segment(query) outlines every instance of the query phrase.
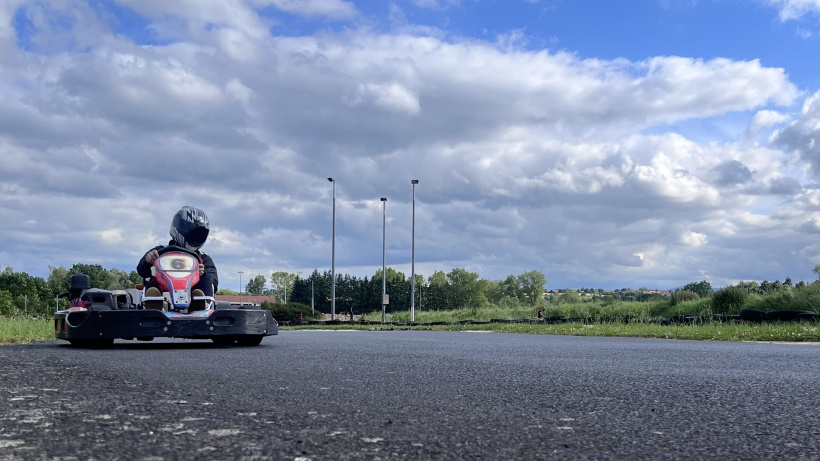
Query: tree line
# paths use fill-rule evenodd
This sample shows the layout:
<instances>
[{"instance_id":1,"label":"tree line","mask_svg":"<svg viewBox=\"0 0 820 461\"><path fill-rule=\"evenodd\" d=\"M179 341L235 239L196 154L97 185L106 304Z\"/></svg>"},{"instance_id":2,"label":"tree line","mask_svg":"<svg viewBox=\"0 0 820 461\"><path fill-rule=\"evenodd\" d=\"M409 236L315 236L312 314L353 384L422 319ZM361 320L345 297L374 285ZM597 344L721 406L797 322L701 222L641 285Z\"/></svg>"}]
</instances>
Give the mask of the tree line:
<instances>
[{"instance_id":1,"label":"tree line","mask_svg":"<svg viewBox=\"0 0 820 461\"><path fill-rule=\"evenodd\" d=\"M135 270L129 273L116 269L106 269L99 265L80 264L78 263L67 269L63 267L49 267L49 275L47 279L30 275L24 272L14 272L11 267L6 267L0 275L0 315L8 316L20 313L39 316L47 316L59 309L64 309L68 307L69 299L56 297L69 291L71 275L80 273L88 275L91 287L112 290L132 288L137 284L142 283L142 279Z\"/></svg>"},{"instance_id":2,"label":"tree line","mask_svg":"<svg viewBox=\"0 0 820 461\"><path fill-rule=\"evenodd\" d=\"M604 295L601 289L562 290L559 296L545 299L543 295L547 280L540 271L531 271L493 281L480 278L479 274L457 267L449 272L438 271L426 278L419 274L415 275L415 307L419 310L448 310L468 308L475 309L488 306L507 307L538 306L549 303L570 304L587 301L655 301L660 296L641 289L636 292L627 288ZM127 272L116 269L106 269L101 266L77 263L70 268L49 266L49 276L45 279L22 272L14 272L10 266L0 273L0 315L6 316L22 313L30 315L48 316L56 309L68 308L68 300L57 296L69 290L71 274L86 273L92 287L110 290L132 288L143 281L136 271ZM331 295L332 279L330 271L314 271L308 277L282 271L271 272L269 279L263 275L252 277L243 288L246 295L274 295L279 303L299 303L310 306L312 300L317 311L327 313L331 311ZM336 274L336 313L381 311L382 305L382 272L379 268L372 277L358 277L346 274ZM411 279L403 273L388 267L386 271L386 292L389 296L388 312L407 310L410 305ZM794 285L788 276L784 281L740 282L731 287L750 295L766 295L805 287L806 283L801 281ZM715 292L708 280L685 284L675 293L690 293L697 298L708 298ZM230 289L220 289L216 294L238 294ZM814 270L820 277L820 264ZM580 293L593 295L582 299Z\"/></svg>"},{"instance_id":3,"label":"tree line","mask_svg":"<svg viewBox=\"0 0 820 461\"><path fill-rule=\"evenodd\" d=\"M447 273L439 270L427 278L415 273L415 307L420 310L446 310L468 308L477 308L489 305L510 306L537 306L543 298L544 288L547 283L545 276L539 271L528 271L517 276L509 275L505 280L493 281L480 278L479 274L456 268ZM275 296L278 302L313 305L316 310L326 313L331 312L332 276L330 271L314 271L308 277L280 271L271 273L269 289L268 281L264 275L253 276L244 287L244 294L259 296ZM336 311L340 313L352 311L356 313L376 311L382 309L382 272L379 268L373 276L360 278L349 274L336 274ZM384 283L389 300L385 311L409 309L412 279L403 273L387 267ZM236 294L234 290L220 289L218 294Z\"/></svg>"},{"instance_id":4,"label":"tree line","mask_svg":"<svg viewBox=\"0 0 820 461\"><path fill-rule=\"evenodd\" d=\"M426 278L419 274L415 274L415 307L420 310L445 310L481 307L491 305L504 307L537 306L542 300L547 279L540 271L530 271L517 275L509 275L505 280L493 281L480 278L479 274L458 268L448 272L438 271ZM127 272L116 269L106 269L99 265L75 264L70 268L50 267L47 279L15 271L9 266L0 274L0 315L10 316L19 313L46 316L58 309L68 308L68 299L56 297L70 289L70 275L81 273L88 275L91 287L112 290L131 288L143 281L136 271ZM332 279L330 271L315 271L307 277L282 271L272 272L269 281L263 274L252 277L244 287L244 295L273 295L281 303L300 303L310 306L312 299L316 310L327 313L331 312L331 299ZM380 268L373 276L360 278L349 274L336 274L336 309L338 313L353 311L358 313L382 310L382 272ZM411 280L408 276L391 268L386 269L386 292L389 297L388 311L409 309L410 304ZM220 289L216 294L237 294L230 289Z\"/></svg>"}]
</instances>

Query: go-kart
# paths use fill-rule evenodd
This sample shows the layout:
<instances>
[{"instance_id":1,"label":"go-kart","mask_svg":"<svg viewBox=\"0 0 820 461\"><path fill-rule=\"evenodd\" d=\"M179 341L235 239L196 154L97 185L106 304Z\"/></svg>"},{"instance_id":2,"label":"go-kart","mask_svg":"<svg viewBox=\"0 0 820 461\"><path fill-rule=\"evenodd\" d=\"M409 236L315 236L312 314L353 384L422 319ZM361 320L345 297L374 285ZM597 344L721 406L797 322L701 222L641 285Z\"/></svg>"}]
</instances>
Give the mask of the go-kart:
<instances>
[{"instance_id":1,"label":"go-kart","mask_svg":"<svg viewBox=\"0 0 820 461\"><path fill-rule=\"evenodd\" d=\"M114 291L90 288L87 275L77 273L71 277L71 291L66 295L71 298L71 308L55 312L53 317L56 338L69 341L75 347L110 347L116 339L150 341L157 337L193 339L209 339L218 345L258 346L265 336L278 335L278 324L269 311L250 305L233 306L229 303L218 301L210 296L191 296L192 289L199 281L199 269L201 262L197 254L184 248L169 246L159 250L160 255L152 267L152 277L146 279L147 285L158 286L163 295L158 297L145 296L146 288Z\"/></svg>"}]
</instances>

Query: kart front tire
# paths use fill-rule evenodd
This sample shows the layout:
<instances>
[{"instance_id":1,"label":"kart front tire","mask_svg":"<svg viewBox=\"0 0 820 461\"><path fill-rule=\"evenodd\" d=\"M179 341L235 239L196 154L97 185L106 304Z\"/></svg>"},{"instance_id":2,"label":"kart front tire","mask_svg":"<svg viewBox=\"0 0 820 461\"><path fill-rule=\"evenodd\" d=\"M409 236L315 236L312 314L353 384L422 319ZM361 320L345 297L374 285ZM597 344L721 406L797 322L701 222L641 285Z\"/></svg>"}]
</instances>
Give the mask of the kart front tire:
<instances>
[{"instance_id":1,"label":"kart front tire","mask_svg":"<svg viewBox=\"0 0 820 461\"><path fill-rule=\"evenodd\" d=\"M260 344L264 337L263 335L244 335L238 337L237 340L238 345L244 347L252 347L257 346Z\"/></svg>"},{"instance_id":2,"label":"kart front tire","mask_svg":"<svg viewBox=\"0 0 820 461\"><path fill-rule=\"evenodd\" d=\"M95 349L108 348L112 346L114 342L114 338L103 338L99 339L73 339L69 340L70 344L74 347L83 348L91 348Z\"/></svg>"},{"instance_id":3,"label":"kart front tire","mask_svg":"<svg viewBox=\"0 0 820 461\"><path fill-rule=\"evenodd\" d=\"M231 336L218 336L216 337L212 337L211 339L214 344L218 346L229 346L233 344L236 340L237 339Z\"/></svg>"}]
</instances>

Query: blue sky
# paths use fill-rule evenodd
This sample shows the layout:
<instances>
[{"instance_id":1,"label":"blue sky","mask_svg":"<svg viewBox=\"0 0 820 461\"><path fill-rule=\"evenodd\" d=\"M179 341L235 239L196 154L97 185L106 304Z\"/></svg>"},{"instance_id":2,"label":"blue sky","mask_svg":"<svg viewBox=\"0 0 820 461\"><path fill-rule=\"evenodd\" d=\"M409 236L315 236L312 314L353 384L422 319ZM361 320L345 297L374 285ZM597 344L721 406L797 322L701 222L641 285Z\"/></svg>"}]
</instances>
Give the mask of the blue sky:
<instances>
[{"instance_id":1,"label":"blue sky","mask_svg":"<svg viewBox=\"0 0 820 461\"><path fill-rule=\"evenodd\" d=\"M505 1L463 1L453 5L433 8L418 6L412 2L354 1L362 16L356 21L387 32L396 24L390 9L399 6L407 24L433 27L451 36L493 41L498 37L520 32L526 38L516 44L530 50L566 50L587 58L613 59L624 58L634 61L662 55L697 56L702 58L727 57L738 59L760 59L764 65L789 69L793 81L801 86L816 85L820 82L820 64L815 60L805 58L818 50L816 15L785 22L779 19L775 6L747 0L701 0L647 0L624 3L597 0ZM349 22L320 17L301 17L269 6L257 10L260 15L276 22L271 28L271 34L296 36L339 31L351 26ZM113 29L141 44L166 43L149 30L150 21L127 7L110 1L99 1L97 7L111 12L119 24L111 23Z\"/></svg>"},{"instance_id":2,"label":"blue sky","mask_svg":"<svg viewBox=\"0 0 820 461\"><path fill-rule=\"evenodd\" d=\"M205 249L214 257L229 287L239 275L330 268L330 176L337 180L337 272L371 276L381 267L381 196L387 196L387 265L410 274L410 179L420 179L416 197L416 272L425 276L462 267L494 281L535 269L545 273L551 287L674 287L704 279L719 287L742 280L810 280L820 259L820 152L815 139L820 136L820 0L668 0L621 2L582 0L406 0L398 1L290 0L181 1L139 0L11 0L0 6L0 155L6 167L0 174L0 265L47 277L49 268L83 262L129 270L146 249L167 239L169 217L184 203L207 211L215 230Z\"/></svg>"}]
</instances>

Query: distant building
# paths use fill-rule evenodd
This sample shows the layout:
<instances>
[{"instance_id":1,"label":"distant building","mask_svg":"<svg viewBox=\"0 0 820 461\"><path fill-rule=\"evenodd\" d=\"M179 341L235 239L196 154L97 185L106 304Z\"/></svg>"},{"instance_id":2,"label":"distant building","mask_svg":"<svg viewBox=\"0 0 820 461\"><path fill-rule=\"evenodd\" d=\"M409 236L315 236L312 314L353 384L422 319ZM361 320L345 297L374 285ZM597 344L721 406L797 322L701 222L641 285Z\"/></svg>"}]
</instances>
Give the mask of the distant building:
<instances>
[{"instance_id":1,"label":"distant building","mask_svg":"<svg viewBox=\"0 0 820 461\"><path fill-rule=\"evenodd\" d=\"M235 295L215 295L214 298L218 301L228 302L232 305L251 305L259 307L263 302L276 303L276 299L275 296L251 296L241 295L243 296Z\"/></svg>"}]
</instances>

